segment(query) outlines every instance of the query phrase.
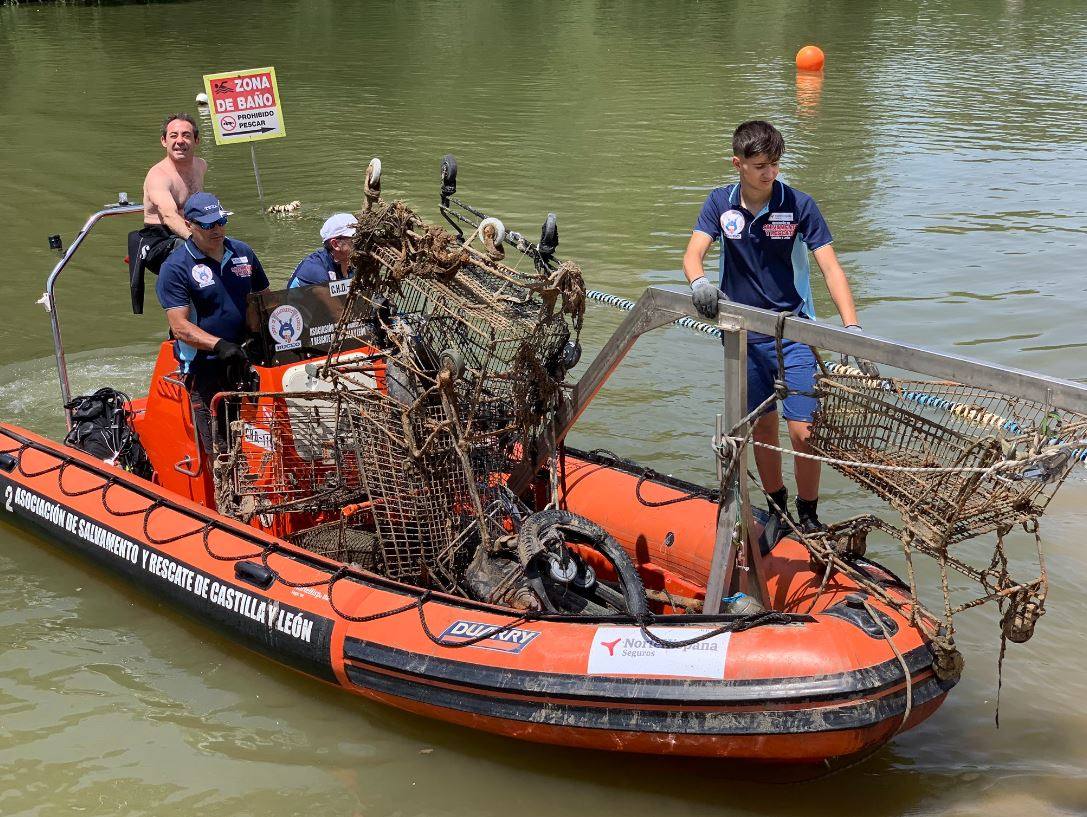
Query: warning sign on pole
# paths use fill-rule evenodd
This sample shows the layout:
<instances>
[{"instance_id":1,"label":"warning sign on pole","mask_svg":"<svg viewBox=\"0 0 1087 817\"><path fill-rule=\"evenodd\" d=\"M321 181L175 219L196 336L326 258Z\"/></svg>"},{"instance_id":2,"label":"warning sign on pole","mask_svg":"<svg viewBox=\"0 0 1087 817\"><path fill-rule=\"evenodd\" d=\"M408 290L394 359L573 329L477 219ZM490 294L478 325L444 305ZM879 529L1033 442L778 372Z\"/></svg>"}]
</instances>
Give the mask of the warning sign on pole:
<instances>
[{"instance_id":1,"label":"warning sign on pole","mask_svg":"<svg viewBox=\"0 0 1087 817\"><path fill-rule=\"evenodd\" d=\"M216 144L250 142L286 136L281 102L273 66L207 75L203 77L210 107Z\"/></svg>"}]
</instances>

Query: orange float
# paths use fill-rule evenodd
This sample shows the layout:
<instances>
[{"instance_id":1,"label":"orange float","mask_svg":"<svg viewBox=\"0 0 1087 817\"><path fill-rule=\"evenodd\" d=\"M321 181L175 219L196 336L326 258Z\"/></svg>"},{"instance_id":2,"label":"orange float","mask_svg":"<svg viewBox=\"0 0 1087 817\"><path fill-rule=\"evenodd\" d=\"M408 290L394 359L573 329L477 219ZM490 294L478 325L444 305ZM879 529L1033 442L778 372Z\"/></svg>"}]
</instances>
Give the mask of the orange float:
<instances>
[{"instance_id":1,"label":"orange float","mask_svg":"<svg viewBox=\"0 0 1087 817\"><path fill-rule=\"evenodd\" d=\"M812 45L806 45L797 52L795 60L797 69L804 71L821 71L825 63L825 54L818 46Z\"/></svg>"}]
</instances>

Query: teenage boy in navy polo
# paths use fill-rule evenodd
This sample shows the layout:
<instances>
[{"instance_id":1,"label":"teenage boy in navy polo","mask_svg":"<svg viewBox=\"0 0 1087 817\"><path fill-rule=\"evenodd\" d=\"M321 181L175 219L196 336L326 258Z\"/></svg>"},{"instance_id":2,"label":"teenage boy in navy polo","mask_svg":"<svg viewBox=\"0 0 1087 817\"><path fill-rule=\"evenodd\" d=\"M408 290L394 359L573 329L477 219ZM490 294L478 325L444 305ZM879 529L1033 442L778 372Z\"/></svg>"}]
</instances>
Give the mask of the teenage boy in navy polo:
<instances>
[{"instance_id":1,"label":"teenage boy in navy polo","mask_svg":"<svg viewBox=\"0 0 1087 817\"><path fill-rule=\"evenodd\" d=\"M776 128L764 121L755 120L742 123L733 135L731 164L739 173L739 182L714 189L704 203L684 256L684 272L692 288L694 306L706 318L716 318L720 294L738 303L815 318L808 261L809 250L815 259L845 327L860 332L851 289L832 246L832 235L813 198L776 180L785 142ZM756 333L748 334L748 411L753 410L771 395L777 372L775 339ZM756 445L754 455L762 486L773 500L766 534L768 541L775 542L785 528L773 506L787 513L787 490L783 482L781 453ZM804 533L822 529L817 513L820 473L820 462L797 457L795 461L797 522ZM809 345L786 340L783 345L786 383L790 391L811 393L817 365ZM794 452L809 453L808 438L817 400L806 394L793 394L781 401ZM779 421L775 403L756 421L753 437L758 442L777 446ZM721 274L719 286L707 280L702 263L712 242L721 241Z\"/></svg>"},{"instance_id":2,"label":"teenage boy in navy polo","mask_svg":"<svg viewBox=\"0 0 1087 817\"><path fill-rule=\"evenodd\" d=\"M328 218L321 227L320 234L323 244L323 248L310 254L299 263L288 282L288 288L321 284L326 284L330 281L346 279L353 276L354 270L350 265L350 260L353 253L353 238L357 224L356 218L349 213L337 213Z\"/></svg>"},{"instance_id":3,"label":"teenage boy in navy polo","mask_svg":"<svg viewBox=\"0 0 1087 817\"><path fill-rule=\"evenodd\" d=\"M166 313L193 406L199 438L205 452L213 452L210 405L215 393L234 389L248 362L240 343L245 333L247 295L268 289L269 283L263 268L253 249L243 242L226 236L225 227L231 213L224 210L215 195L201 191L189 197L184 206L183 216L192 235L163 262L156 287L157 296Z\"/></svg>"}]
</instances>

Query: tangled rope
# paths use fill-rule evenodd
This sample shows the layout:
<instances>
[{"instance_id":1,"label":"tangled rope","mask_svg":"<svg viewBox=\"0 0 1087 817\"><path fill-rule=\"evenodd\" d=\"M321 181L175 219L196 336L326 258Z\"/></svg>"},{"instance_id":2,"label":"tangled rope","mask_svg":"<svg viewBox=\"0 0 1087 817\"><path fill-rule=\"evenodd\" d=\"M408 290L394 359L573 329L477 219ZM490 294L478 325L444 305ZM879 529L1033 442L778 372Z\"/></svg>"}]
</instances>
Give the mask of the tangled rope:
<instances>
[{"instance_id":1,"label":"tangled rope","mask_svg":"<svg viewBox=\"0 0 1087 817\"><path fill-rule=\"evenodd\" d=\"M668 649L681 649L727 633L739 632L761 626L790 624L795 620L790 615L774 610L765 610L755 613L739 616L727 623L702 634L687 639L669 640L655 634L648 629L653 623L653 615L649 614L637 622L640 630L646 641L659 648Z\"/></svg>"}]
</instances>

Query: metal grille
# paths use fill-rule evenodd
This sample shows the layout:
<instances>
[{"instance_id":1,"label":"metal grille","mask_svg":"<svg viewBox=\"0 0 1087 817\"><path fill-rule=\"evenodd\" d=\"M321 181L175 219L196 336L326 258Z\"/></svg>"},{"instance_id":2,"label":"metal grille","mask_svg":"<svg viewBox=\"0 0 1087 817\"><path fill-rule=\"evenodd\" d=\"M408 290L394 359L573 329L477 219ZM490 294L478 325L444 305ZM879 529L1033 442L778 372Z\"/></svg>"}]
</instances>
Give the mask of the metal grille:
<instances>
[{"instance_id":1,"label":"metal grille","mask_svg":"<svg viewBox=\"0 0 1087 817\"><path fill-rule=\"evenodd\" d=\"M373 532L350 524L347 518L318 525L287 537L289 541L312 552L337 561L356 565L362 568L376 572L380 568L381 552L377 536Z\"/></svg>"},{"instance_id":2,"label":"metal grille","mask_svg":"<svg viewBox=\"0 0 1087 817\"><path fill-rule=\"evenodd\" d=\"M359 494L362 489L361 462L355 442L361 432L358 426L359 416L337 394L303 393L227 394L220 403L218 410L226 413L226 445L217 455L215 465L218 504L222 512L246 520L258 513L331 509Z\"/></svg>"},{"instance_id":3,"label":"metal grille","mask_svg":"<svg viewBox=\"0 0 1087 817\"><path fill-rule=\"evenodd\" d=\"M358 273L348 297L367 302L384 349L386 366L376 389L354 389L343 396L356 406L364 433L359 437L363 479L382 546L385 572L391 577L457 591L466 561L480 545L487 547L497 537L514 532L524 509L504 486L510 471L542 438L558 407L562 378L572 364L568 349L580 330L584 304L584 284L576 264L522 272L460 244L450 233L424 223L404 204L381 205L360 217L354 261ZM337 387L346 385L349 371L329 356L319 374Z\"/></svg>"},{"instance_id":4,"label":"metal grille","mask_svg":"<svg viewBox=\"0 0 1087 817\"><path fill-rule=\"evenodd\" d=\"M1041 460L1034 456L1021 467L986 473L978 471L1006 461L1025 458L1046 446L1079 439L1087 427L1086 418L987 390L945 381L880 380L836 374L820 376L817 387L821 405L813 423L810 443L819 454L845 461L832 467L889 502L924 539L941 547L1040 516L1074 463L1070 451ZM939 472L891 471L866 468L866 464L953 469Z\"/></svg>"},{"instance_id":5,"label":"metal grille","mask_svg":"<svg viewBox=\"0 0 1087 817\"><path fill-rule=\"evenodd\" d=\"M455 354L459 373L455 386L459 405L466 407L472 418L483 413L493 422L504 406L504 417L526 441L534 439L552 414L563 377L572 363L564 357L569 343L578 341L584 306L584 283L577 265L566 264L545 273L521 271L461 247L439 228L425 226L411 211L396 202L383 211L384 219L371 233L361 228L357 237L355 264L369 272L361 277L362 286L352 295L371 302L378 296L395 304L401 326L410 326L410 331L394 333L393 342L401 346L410 340L417 365L423 369L440 367L447 351ZM388 235L389 219L412 228ZM443 255L444 266L434 263L434 254ZM375 236L380 236L383 242L375 245Z\"/></svg>"},{"instance_id":6,"label":"metal grille","mask_svg":"<svg viewBox=\"0 0 1087 817\"><path fill-rule=\"evenodd\" d=\"M215 471L222 509L244 519L262 511L301 511L333 517L349 503L364 507L380 546L380 568L385 575L409 583L467 593L464 572L476 551L515 531L528 510L505 488L511 469L543 440L558 408L562 379L577 356L570 354L583 318L584 284L576 264L520 272L462 244L451 234L423 223L406 206L381 204L380 209L360 214L352 282L343 314L365 316L371 341L381 347L363 361L340 361L337 352L360 326L341 320L328 353L311 374L329 391L231 397L227 403L230 432L226 452L219 455ZM350 551L346 541L317 530L298 539L343 555Z\"/></svg>"},{"instance_id":7,"label":"metal grille","mask_svg":"<svg viewBox=\"0 0 1087 817\"><path fill-rule=\"evenodd\" d=\"M402 406L376 392L362 392L351 395L363 419L366 432L359 438L364 480L383 554L385 574L392 578L420 583L428 570L442 587L453 587L452 562L448 555L449 545L472 516L469 475L465 472L456 455L454 438L446 429L440 405L418 410L405 419Z\"/></svg>"}]
</instances>

